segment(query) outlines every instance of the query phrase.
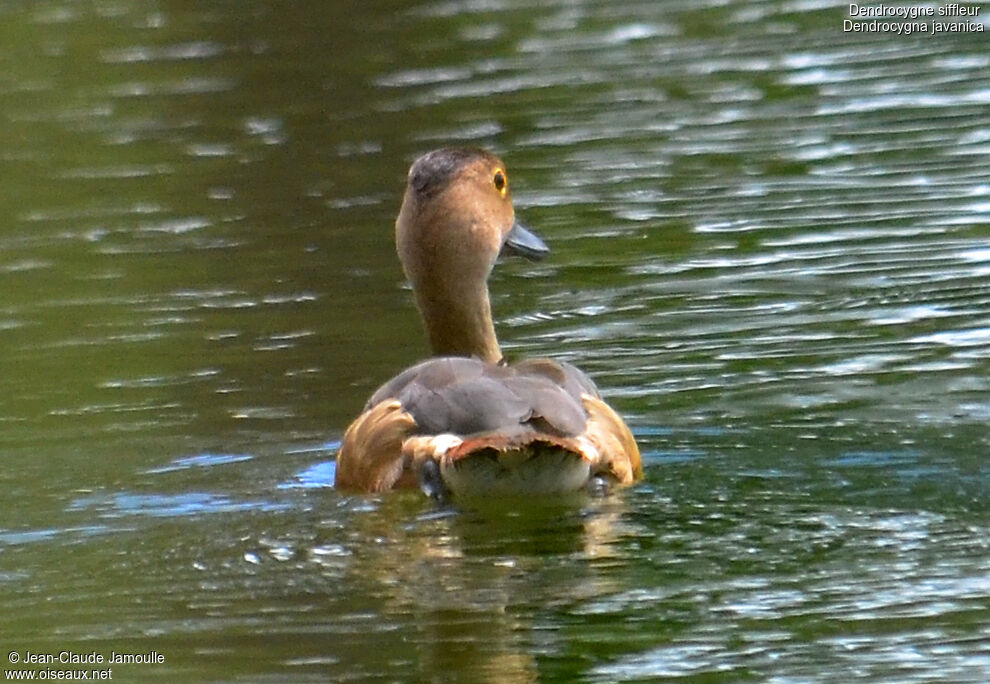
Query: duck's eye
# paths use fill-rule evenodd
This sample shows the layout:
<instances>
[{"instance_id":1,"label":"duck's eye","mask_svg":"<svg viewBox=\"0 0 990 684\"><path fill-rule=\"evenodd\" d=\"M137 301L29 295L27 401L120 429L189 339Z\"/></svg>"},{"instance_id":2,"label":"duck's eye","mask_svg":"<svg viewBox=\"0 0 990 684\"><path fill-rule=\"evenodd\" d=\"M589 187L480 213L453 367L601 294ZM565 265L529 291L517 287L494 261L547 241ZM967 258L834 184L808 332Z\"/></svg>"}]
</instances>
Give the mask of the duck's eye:
<instances>
[{"instance_id":1,"label":"duck's eye","mask_svg":"<svg viewBox=\"0 0 990 684\"><path fill-rule=\"evenodd\" d=\"M507 185L507 179L504 172L500 169L496 169L493 178L493 184L500 195L504 197L506 195Z\"/></svg>"}]
</instances>

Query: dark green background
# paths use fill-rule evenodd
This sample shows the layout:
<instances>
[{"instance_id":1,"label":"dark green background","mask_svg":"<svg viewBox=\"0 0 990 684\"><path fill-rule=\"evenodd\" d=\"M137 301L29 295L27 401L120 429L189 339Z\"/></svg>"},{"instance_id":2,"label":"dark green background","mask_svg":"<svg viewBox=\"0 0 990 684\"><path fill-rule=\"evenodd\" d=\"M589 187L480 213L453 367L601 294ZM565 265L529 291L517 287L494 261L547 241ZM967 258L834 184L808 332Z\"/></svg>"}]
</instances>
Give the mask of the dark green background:
<instances>
[{"instance_id":1,"label":"dark green background","mask_svg":"<svg viewBox=\"0 0 990 684\"><path fill-rule=\"evenodd\" d=\"M0 646L4 652L161 652L166 664L119 666L120 681L646 681L984 681L988 678L990 366L990 53L984 33L942 38L841 32L848 5L836 2L555 1L341 2L45 1L0 4ZM330 488L335 442L377 385L428 351L393 251L392 228L409 162L424 150L450 143L488 146L506 158L519 213L554 249L548 262L503 262L492 279L498 330L509 357L549 354L586 368L634 428L645 456L646 482L610 499L552 510L439 511L417 495L346 497Z\"/></svg>"}]
</instances>

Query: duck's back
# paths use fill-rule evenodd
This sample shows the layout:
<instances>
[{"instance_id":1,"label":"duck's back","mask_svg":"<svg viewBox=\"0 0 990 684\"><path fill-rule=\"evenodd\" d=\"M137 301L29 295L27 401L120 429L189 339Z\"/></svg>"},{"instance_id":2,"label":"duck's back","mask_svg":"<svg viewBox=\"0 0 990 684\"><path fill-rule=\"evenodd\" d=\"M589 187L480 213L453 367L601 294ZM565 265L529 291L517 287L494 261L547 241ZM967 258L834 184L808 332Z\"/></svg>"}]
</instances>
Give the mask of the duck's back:
<instances>
[{"instance_id":1,"label":"duck's back","mask_svg":"<svg viewBox=\"0 0 990 684\"><path fill-rule=\"evenodd\" d=\"M338 483L360 489L379 490L422 482L422 470L436 465L445 485L458 493L518 492L552 492L579 489L599 470L620 482L629 478L624 472L615 474L608 451L622 451L636 445L624 424L600 399L592 379L570 364L537 358L510 365L498 365L471 358L445 357L424 361L399 374L374 393L361 416L346 433L338 465ZM601 439L620 434L617 443L605 446Z\"/></svg>"},{"instance_id":2,"label":"duck's back","mask_svg":"<svg viewBox=\"0 0 990 684\"><path fill-rule=\"evenodd\" d=\"M443 357L425 361L409 368L382 386L366 404L365 411L388 399L397 399L416 422L419 434L427 435L449 433L464 437L496 430L507 436L523 432L542 431L561 437L575 437L584 431L589 416L581 404L582 395L599 396L592 379L572 365L544 359L534 359L511 365L497 365L471 358Z\"/></svg>"}]
</instances>

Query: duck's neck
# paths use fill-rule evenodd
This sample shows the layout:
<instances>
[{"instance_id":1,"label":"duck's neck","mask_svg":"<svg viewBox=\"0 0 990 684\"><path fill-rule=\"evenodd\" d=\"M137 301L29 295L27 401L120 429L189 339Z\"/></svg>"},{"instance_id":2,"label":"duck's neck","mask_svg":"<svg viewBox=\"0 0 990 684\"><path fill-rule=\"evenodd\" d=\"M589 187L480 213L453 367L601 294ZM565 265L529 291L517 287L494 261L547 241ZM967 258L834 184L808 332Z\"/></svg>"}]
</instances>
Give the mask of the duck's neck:
<instances>
[{"instance_id":1,"label":"duck's neck","mask_svg":"<svg viewBox=\"0 0 990 684\"><path fill-rule=\"evenodd\" d=\"M502 359L492 320L487 284L483 282L478 286L465 286L456 293L416 289L416 300L427 330L433 352L436 356L473 356L495 364Z\"/></svg>"}]
</instances>

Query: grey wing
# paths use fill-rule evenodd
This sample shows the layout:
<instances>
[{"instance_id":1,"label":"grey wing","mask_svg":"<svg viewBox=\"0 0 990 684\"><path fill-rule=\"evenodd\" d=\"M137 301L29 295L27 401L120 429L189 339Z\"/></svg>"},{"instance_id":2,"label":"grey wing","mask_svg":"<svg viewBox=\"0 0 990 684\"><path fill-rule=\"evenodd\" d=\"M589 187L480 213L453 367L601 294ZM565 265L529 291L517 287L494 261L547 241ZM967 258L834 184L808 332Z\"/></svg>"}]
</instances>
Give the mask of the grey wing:
<instances>
[{"instance_id":1,"label":"grey wing","mask_svg":"<svg viewBox=\"0 0 990 684\"><path fill-rule=\"evenodd\" d=\"M400 397L401 393L412 384L428 387L441 387L459 380L479 377L483 374L485 364L477 359L456 357L443 357L424 361L410 367L381 386L366 403L365 410L387 399Z\"/></svg>"},{"instance_id":2,"label":"grey wing","mask_svg":"<svg viewBox=\"0 0 990 684\"><path fill-rule=\"evenodd\" d=\"M421 434L452 433L462 435L498 431L507 436L524 432L538 431L564 436L574 436L584 431L588 417L580 398L582 393L597 396L597 391L589 378L573 366L545 360L533 360L510 366L501 366L468 358L446 357L426 361L411 367L382 386L368 402L369 407L390 398L398 399L405 410L412 415Z\"/></svg>"},{"instance_id":3,"label":"grey wing","mask_svg":"<svg viewBox=\"0 0 990 684\"><path fill-rule=\"evenodd\" d=\"M511 366L518 374L533 375L543 375L564 389L579 401L582 394L587 394L595 398L601 398L596 385L590 377L578 368L569 363L556 361L545 358L526 359Z\"/></svg>"}]
</instances>

